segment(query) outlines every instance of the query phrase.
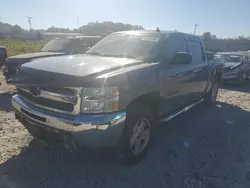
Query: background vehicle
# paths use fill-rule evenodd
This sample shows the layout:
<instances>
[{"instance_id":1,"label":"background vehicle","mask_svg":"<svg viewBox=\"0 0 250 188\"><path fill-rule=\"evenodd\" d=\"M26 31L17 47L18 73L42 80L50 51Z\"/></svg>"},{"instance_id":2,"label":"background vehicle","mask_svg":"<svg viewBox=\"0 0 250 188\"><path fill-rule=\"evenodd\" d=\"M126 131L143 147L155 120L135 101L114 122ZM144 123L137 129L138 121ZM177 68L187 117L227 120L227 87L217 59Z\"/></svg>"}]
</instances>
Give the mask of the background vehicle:
<instances>
[{"instance_id":1,"label":"background vehicle","mask_svg":"<svg viewBox=\"0 0 250 188\"><path fill-rule=\"evenodd\" d=\"M7 49L5 47L1 46L0 47L0 70L1 68L5 63L7 56Z\"/></svg>"},{"instance_id":2,"label":"background vehicle","mask_svg":"<svg viewBox=\"0 0 250 188\"><path fill-rule=\"evenodd\" d=\"M212 63L212 58L208 60L202 43L199 37L178 32L162 31L158 32L152 31L127 31L110 34L94 46L85 55L53 57L41 59L22 65L18 73L18 80L14 83L17 87L17 95L12 96L12 102L16 116L35 137L45 140L49 137L58 140L69 147L75 148L79 146L96 147L112 146L119 145L128 160L136 163L146 152L158 122L165 122L186 111L204 100L206 104L215 104L219 83L221 79L223 63L218 62ZM60 68L57 63L60 62Z\"/></svg>"},{"instance_id":3,"label":"background vehicle","mask_svg":"<svg viewBox=\"0 0 250 188\"><path fill-rule=\"evenodd\" d=\"M250 66L248 57L246 53L244 52L220 52L215 55L217 55L221 56L225 61L225 65L223 77L223 81L228 82L235 82L239 84L243 83L243 81L249 78L250 72Z\"/></svg>"},{"instance_id":4,"label":"background vehicle","mask_svg":"<svg viewBox=\"0 0 250 188\"><path fill-rule=\"evenodd\" d=\"M6 65L4 73L6 80L10 78L16 74L16 72L17 68L21 66L23 64L34 60L35 59L39 58L55 56L59 56L67 54L81 54L85 53L88 49L98 42L103 37L99 36L75 36L77 37L57 38L56 38L47 43L41 50L41 52L24 54L13 56L8 58L6 62Z\"/></svg>"}]
</instances>

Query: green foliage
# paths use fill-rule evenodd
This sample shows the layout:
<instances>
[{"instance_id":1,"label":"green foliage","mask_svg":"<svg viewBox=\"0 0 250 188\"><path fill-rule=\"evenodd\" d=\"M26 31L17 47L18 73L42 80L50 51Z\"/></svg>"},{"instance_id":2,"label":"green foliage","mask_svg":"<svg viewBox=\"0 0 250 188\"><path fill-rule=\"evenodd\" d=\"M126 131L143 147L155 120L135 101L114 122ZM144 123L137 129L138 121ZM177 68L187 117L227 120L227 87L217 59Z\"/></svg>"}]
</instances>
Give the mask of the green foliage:
<instances>
[{"instance_id":1,"label":"green foliage","mask_svg":"<svg viewBox=\"0 0 250 188\"><path fill-rule=\"evenodd\" d=\"M116 23L109 21L105 21L103 22L90 22L86 25L81 26L79 29L80 30L74 30L76 31L84 34L85 35L104 35L104 36L113 32L119 31L132 30L144 30L144 28L143 27L139 25L135 25L120 23Z\"/></svg>"},{"instance_id":2,"label":"green foliage","mask_svg":"<svg viewBox=\"0 0 250 188\"><path fill-rule=\"evenodd\" d=\"M204 32L202 36L200 37L205 41L207 41L216 39L216 35L212 35L211 32Z\"/></svg>"},{"instance_id":3,"label":"green foliage","mask_svg":"<svg viewBox=\"0 0 250 188\"><path fill-rule=\"evenodd\" d=\"M3 46L7 48L8 52L8 56L10 57L14 55L20 54L27 53L39 52L41 49L46 43L46 41L24 41L16 39L0 39L0 46Z\"/></svg>"},{"instance_id":4,"label":"green foliage","mask_svg":"<svg viewBox=\"0 0 250 188\"><path fill-rule=\"evenodd\" d=\"M105 21L103 22L90 22L86 25L82 25L79 29L75 28L76 29L71 30L68 28L58 28L53 26L47 29L47 32L57 32L68 33L73 32L78 33L82 33L85 35L106 35L112 33L112 32L130 30L142 30L144 29L143 26L139 25L135 25L120 23L116 23L109 21Z\"/></svg>"}]
</instances>

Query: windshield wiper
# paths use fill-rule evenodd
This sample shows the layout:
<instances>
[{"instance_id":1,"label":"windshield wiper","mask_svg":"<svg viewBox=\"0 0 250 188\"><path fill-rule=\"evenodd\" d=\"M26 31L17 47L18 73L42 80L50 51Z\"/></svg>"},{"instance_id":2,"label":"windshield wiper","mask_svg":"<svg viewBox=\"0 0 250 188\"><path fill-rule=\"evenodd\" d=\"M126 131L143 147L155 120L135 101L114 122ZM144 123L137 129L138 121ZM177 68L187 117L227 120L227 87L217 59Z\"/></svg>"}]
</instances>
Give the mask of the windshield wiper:
<instances>
[{"instance_id":1,"label":"windshield wiper","mask_svg":"<svg viewBox=\"0 0 250 188\"><path fill-rule=\"evenodd\" d=\"M131 55L126 55L118 54L120 55L110 54L104 54L97 52L90 52L85 54L96 55L106 57L115 57L128 58L137 59L137 58Z\"/></svg>"},{"instance_id":2,"label":"windshield wiper","mask_svg":"<svg viewBox=\"0 0 250 188\"><path fill-rule=\"evenodd\" d=\"M137 59L135 56L129 55L109 55L115 57L128 58Z\"/></svg>"},{"instance_id":3,"label":"windshield wiper","mask_svg":"<svg viewBox=\"0 0 250 188\"><path fill-rule=\"evenodd\" d=\"M40 50L43 52L58 52L60 51L52 50Z\"/></svg>"},{"instance_id":4,"label":"windshield wiper","mask_svg":"<svg viewBox=\"0 0 250 188\"><path fill-rule=\"evenodd\" d=\"M104 56L104 55L98 52L91 52L87 53L84 54L87 54L100 56Z\"/></svg>"}]
</instances>

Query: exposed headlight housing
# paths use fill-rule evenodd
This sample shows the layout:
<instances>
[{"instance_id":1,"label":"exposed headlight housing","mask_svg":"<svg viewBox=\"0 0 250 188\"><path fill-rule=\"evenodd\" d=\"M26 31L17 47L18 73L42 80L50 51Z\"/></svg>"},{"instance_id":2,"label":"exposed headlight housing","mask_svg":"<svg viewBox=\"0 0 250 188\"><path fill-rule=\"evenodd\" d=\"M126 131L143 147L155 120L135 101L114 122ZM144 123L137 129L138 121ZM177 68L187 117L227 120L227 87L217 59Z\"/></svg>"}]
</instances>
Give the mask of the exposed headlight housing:
<instances>
[{"instance_id":1,"label":"exposed headlight housing","mask_svg":"<svg viewBox=\"0 0 250 188\"><path fill-rule=\"evenodd\" d=\"M102 88L84 88L83 90L82 97L81 112L84 113L106 113L111 112L118 111L119 107L119 91L118 87L106 87Z\"/></svg>"}]
</instances>

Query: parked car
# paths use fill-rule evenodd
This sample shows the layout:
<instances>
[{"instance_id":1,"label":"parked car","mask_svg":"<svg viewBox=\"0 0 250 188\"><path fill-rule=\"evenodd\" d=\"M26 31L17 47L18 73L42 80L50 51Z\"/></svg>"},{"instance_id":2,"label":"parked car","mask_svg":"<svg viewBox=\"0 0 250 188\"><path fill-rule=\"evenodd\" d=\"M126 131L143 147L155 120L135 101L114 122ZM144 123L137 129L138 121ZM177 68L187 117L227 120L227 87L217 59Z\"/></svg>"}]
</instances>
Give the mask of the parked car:
<instances>
[{"instance_id":1,"label":"parked car","mask_svg":"<svg viewBox=\"0 0 250 188\"><path fill-rule=\"evenodd\" d=\"M15 76L17 68L21 66L23 64L35 60L33 59L48 57L55 56L59 56L69 54L82 54L86 52L86 51L100 40L102 39L102 36L75 36L77 37L56 38L47 43L41 50L40 52L34 53L30 53L13 56L7 59L5 68L4 73L6 80L10 79L10 78Z\"/></svg>"},{"instance_id":2,"label":"parked car","mask_svg":"<svg viewBox=\"0 0 250 188\"><path fill-rule=\"evenodd\" d=\"M242 84L244 80L248 79L250 75L250 63L246 52L220 52L215 55L221 56L225 61L225 65L223 77L223 81L226 82L235 82L239 84Z\"/></svg>"},{"instance_id":3,"label":"parked car","mask_svg":"<svg viewBox=\"0 0 250 188\"><path fill-rule=\"evenodd\" d=\"M7 49L5 47L1 46L0 47L0 70L1 68L5 63L6 59L8 55L7 54Z\"/></svg>"},{"instance_id":4,"label":"parked car","mask_svg":"<svg viewBox=\"0 0 250 188\"><path fill-rule=\"evenodd\" d=\"M219 85L222 75L223 63L212 63L213 59L208 60L202 42L199 37L178 32L162 31L124 31L110 34L90 49L85 55L53 57L38 60L22 65L18 72L18 79L14 83L17 87L17 94L12 97L12 103L16 117L28 130L34 136L46 141L56 140L70 148L93 147L106 147L119 146L126 158L131 162L137 162L144 156L148 148L155 130L158 122L166 122L203 101L207 104L215 104Z\"/></svg>"}]
</instances>

